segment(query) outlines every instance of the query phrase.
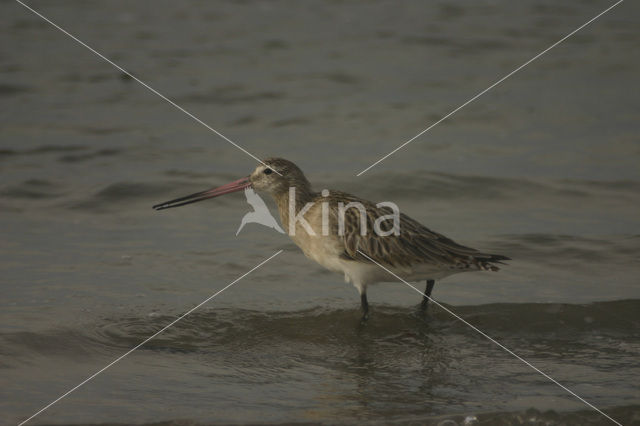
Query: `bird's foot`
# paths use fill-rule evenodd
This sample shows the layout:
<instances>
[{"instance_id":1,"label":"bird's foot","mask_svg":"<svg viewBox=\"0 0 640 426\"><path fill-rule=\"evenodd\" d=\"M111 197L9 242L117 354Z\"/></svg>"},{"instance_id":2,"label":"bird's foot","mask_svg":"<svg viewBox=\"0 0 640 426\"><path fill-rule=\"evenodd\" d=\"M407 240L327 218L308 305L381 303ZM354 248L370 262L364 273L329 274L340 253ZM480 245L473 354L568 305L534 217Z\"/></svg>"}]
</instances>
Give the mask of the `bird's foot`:
<instances>
[{"instance_id":1,"label":"bird's foot","mask_svg":"<svg viewBox=\"0 0 640 426\"><path fill-rule=\"evenodd\" d=\"M426 318L428 316L429 310L429 304L424 302L417 306L415 311L416 315L422 318Z\"/></svg>"},{"instance_id":2,"label":"bird's foot","mask_svg":"<svg viewBox=\"0 0 640 426\"><path fill-rule=\"evenodd\" d=\"M363 325L367 322L369 315L369 305L367 299L366 293L362 293L361 296L361 307L363 314L360 322L362 326Z\"/></svg>"}]
</instances>

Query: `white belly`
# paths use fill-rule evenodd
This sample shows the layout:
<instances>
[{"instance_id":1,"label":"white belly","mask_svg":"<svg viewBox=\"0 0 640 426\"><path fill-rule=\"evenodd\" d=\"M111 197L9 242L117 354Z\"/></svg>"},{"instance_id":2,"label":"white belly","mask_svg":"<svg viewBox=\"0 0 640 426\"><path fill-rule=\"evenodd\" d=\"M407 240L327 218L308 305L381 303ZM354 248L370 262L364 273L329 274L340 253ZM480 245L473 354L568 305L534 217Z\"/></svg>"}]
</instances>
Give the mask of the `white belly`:
<instances>
[{"instance_id":1,"label":"white belly","mask_svg":"<svg viewBox=\"0 0 640 426\"><path fill-rule=\"evenodd\" d=\"M344 274L345 281L350 282L362 293L368 285L381 282L398 282L398 279L381 267L373 263L366 263L344 259L340 257L344 252L344 246L338 238L329 236L310 236L305 233L303 238L292 236L293 241L299 246L307 257L331 271ZM408 268L387 268L406 282L430 279L440 279L455 272L438 268L433 265L418 265Z\"/></svg>"}]
</instances>

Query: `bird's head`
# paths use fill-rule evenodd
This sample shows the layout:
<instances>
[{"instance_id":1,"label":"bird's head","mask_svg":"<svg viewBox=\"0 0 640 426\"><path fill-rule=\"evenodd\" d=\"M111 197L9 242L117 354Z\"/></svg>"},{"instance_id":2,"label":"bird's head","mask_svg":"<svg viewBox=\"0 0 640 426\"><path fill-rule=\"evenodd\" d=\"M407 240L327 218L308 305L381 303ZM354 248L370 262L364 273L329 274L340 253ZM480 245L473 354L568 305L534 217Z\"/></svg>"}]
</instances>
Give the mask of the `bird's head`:
<instances>
[{"instance_id":1,"label":"bird's head","mask_svg":"<svg viewBox=\"0 0 640 426\"><path fill-rule=\"evenodd\" d=\"M310 189L310 185L303 173L293 162L280 158L270 158L265 160L263 164L259 164L254 171L250 174L249 179L253 188L259 191L265 191L273 196L277 196L288 193L290 186L302 190Z\"/></svg>"},{"instance_id":2,"label":"bird's head","mask_svg":"<svg viewBox=\"0 0 640 426\"><path fill-rule=\"evenodd\" d=\"M252 187L257 190L267 192L273 196L277 197L288 193L290 187L296 188L296 192L300 192L311 193L311 186L301 170L293 163L287 160L280 158L270 158L265 160L248 176L222 186L165 202L153 206L154 209L159 210L185 205Z\"/></svg>"}]
</instances>

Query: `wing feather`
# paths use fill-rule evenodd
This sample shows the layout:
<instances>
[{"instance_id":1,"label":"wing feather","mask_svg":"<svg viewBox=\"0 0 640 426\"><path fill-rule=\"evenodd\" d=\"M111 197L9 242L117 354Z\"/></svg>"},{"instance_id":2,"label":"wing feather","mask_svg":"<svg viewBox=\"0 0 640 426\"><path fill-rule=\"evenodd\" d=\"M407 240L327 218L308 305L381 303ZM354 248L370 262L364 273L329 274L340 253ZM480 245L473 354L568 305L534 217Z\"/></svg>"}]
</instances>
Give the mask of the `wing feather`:
<instances>
[{"instance_id":1,"label":"wing feather","mask_svg":"<svg viewBox=\"0 0 640 426\"><path fill-rule=\"evenodd\" d=\"M364 262L372 262L360 253L362 253L381 264L392 267L408 267L420 264L431 263L446 268L498 270L494 263L510 259L505 256L482 253L477 250L459 244L441 234L433 231L406 215L400 213L400 235L379 236L374 231L374 224L378 218L392 214L392 210L387 207L378 207L374 204L345 193L334 191L331 198L332 223L336 232L339 213L336 202L359 202L366 208L366 234L361 236L360 213L355 207L345 210L343 241L345 249L342 258ZM391 231L393 224L391 220L380 222L380 228L384 231Z\"/></svg>"}]
</instances>

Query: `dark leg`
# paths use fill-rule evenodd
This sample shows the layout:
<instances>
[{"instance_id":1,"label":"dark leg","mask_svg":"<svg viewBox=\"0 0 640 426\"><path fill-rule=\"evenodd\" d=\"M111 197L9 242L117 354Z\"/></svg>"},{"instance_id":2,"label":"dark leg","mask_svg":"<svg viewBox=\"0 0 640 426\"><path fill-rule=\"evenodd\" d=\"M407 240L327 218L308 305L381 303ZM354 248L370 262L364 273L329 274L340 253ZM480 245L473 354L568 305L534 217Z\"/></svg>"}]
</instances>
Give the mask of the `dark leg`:
<instances>
[{"instance_id":1,"label":"dark leg","mask_svg":"<svg viewBox=\"0 0 640 426\"><path fill-rule=\"evenodd\" d=\"M363 322L367 320L368 318L369 308L367 299L366 292L361 293L361 306L363 313L362 320Z\"/></svg>"},{"instance_id":2,"label":"dark leg","mask_svg":"<svg viewBox=\"0 0 640 426\"><path fill-rule=\"evenodd\" d=\"M429 299L431 296L432 291L435 284L435 280L427 280L426 290L425 291L421 305L421 309L422 311L426 311L428 307Z\"/></svg>"}]
</instances>

